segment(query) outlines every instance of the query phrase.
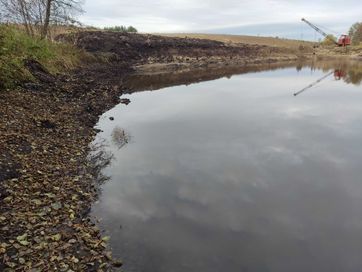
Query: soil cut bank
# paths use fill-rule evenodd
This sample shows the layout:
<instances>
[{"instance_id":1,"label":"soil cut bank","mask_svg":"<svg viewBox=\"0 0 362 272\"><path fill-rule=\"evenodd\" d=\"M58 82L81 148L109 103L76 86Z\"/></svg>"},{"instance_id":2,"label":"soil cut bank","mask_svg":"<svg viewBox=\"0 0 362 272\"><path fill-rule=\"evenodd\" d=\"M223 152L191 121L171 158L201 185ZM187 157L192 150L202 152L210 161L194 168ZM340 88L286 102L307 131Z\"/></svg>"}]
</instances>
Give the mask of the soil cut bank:
<instances>
[{"instance_id":1,"label":"soil cut bank","mask_svg":"<svg viewBox=\"0 0 362 272\"><path fill-rule=\"evenodd\" d=\"M236 65L252 63L273 62L284 60L295 60L299 57L312 53L311 47L302 46L297 50L292 48L240 43L229 45L223 42L204 39L170 37L124 33L93 31L58 36L58 40L73 43L79 47L103 57L113 62L122 62L135 65L162 63L177 64L180 66L193 66L198 67L212 65Z\"/></svg>"},{"instance_id":2,"label":"soil cut bank","mask_svg":"<svg viewBox=\"0 0 362 272\"><path fill-rule=\"evenodd\" d=\"M161 72L186 69L228 66L255 63L276 62L280 60L296 60L301 53L283 48L253 45L228 46L221 42L204 40L173 38L167 38L158 36L101 32L84 32L60 37L59 40L73 43L79 47L95 54L102 62L89 65L67 75L51 75L44 71L39 64L30 62L29 68L38 82L25 83L16 90L0 92L0 131L0 252L1 256L0 271L108 271L120 266L120 262L112 260L111 253L106 250L107 237L102 237L101 233L88 217L91 204L97 197L99 170L108 162L99 151L94 159L89 159L90 144L96 132L93 128L101 114L118 103L123 92L127 92L127 86L123 84L123 79L137 68L155 72ZM161 63L162 69L156 68Z\"/></svg>"}]
</instances>

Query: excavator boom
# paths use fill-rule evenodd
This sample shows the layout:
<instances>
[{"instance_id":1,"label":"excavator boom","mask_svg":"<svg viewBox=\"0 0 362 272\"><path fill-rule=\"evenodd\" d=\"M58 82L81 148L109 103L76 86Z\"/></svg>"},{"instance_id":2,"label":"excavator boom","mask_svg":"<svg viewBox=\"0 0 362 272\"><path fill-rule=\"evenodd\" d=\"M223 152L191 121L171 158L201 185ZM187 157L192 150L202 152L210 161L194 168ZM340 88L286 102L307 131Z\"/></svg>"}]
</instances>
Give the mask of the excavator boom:
<instances>
[{"instance_id":1,"label":"excavator boom","mask_svg":"<svg viewBox=\"0 0 362 272\"><path fill-rule=\"evenodd\" d=\"M304 22L314 29L319 33L328 39L332 41L333 41L334 44L339 45L339 43L332 38L332 37L316 26L304 18L302 18L303 23Z\"/></svg>"},{"instance_id":2,"label":"excavator boom","mask_svg":"<svg viewBox=\"0 0 362 272\"><path fill-rule=\"evenodd\" d=\"M297 96L306 91L309 89L310 89L328 77L335 73L335 71L331 71L331 72L325 75L314 82L310 84L306 87L299 91L295 93L294 92L294 96Z\"/></svg>"}]
</instances>

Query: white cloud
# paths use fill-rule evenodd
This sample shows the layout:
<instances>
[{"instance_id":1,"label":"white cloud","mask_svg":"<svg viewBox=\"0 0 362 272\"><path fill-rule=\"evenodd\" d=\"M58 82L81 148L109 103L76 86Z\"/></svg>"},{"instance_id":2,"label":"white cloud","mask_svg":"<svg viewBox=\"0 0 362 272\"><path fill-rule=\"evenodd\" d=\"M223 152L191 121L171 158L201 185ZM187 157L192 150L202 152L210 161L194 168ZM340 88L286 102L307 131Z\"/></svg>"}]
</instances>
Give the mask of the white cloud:
<instances>
[{"instance_id":1,"label":"white cloud","mask_svg":"<svg viewBox=\"0 0 362 272\"><path fill-rule=\"evenodd\" d=\"M227 0L206 0L202 1L188 0L156 0L152 1L140 0L127 1L121 0L103 0L100 5L99 0L87 0L84 7L86 13L80 18L83 23L102 27L108 25L133 25L143 32L160 32L181 31L186 32L228 28L233 27L251 25L282 24L292 24L299 23L301 17L305 17L317 23L333 28L343 33L354 22L362 19L362 13L359 8L360 2L356 0L335 1L307 0L303 1L299 0L290 1L282 0L257 0L253 1Z\"/></svg>"}]
</instances>

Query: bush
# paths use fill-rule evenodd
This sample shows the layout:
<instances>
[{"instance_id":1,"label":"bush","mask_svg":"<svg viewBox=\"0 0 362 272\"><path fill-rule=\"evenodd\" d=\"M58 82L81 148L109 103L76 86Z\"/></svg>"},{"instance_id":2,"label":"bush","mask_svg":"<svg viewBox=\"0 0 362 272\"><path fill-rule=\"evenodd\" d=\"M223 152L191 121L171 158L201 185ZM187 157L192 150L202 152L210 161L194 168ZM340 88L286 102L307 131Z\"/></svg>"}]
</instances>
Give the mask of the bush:
<instances>
[{"instance_id":1,"label":"bush","mask_svg":"<svg viewBox=\"0 0 362 272\"><path fill-rule=\"evenodd\" d=\"M69 69L79 64L80 62L81 51L70 45L59 43L54 43L48 40L43 40L37 37L30 37L23 31L13 26L1 25L0 23L0 90L6 88L11 88L26 80L33 80L31 75L24 66L24 60L31 59L38 61L47 69L51 72L58 72L64 69Z\"/></svg>"},{"instance_id":2,"label":"bush","mask_svg":"<svg viewBox=\"0 0 362 272\"><path fill-rule=\"evenodd\" d=\"M137 33L138 31L135 27L131 26L130 25L127 29L127 32L130 32Z\"/></svg>"},{"instance_id":3,"label":"bush","mask_svg":"<svg viewBox=\"0 0 362 272\"><path fill-rule=\"evenodd\" d=\"M138 31L135 27L131 26L125 27L127 26L114 26L112 27L104 27L104 30L108 31L119 32L128 33L126 32L137 33Z\"/></svg>"},{"instance_id":4,"label":"bush","mask_svg":"<svg viewBox=\"0 0 362 272\"><path fill-rule=\"evenodd\" d=\"M326 36L322 42L322 45L335 45L335 43L337 40L337 39L334 35L330 34Z\"/></svg>"}]
</instances>

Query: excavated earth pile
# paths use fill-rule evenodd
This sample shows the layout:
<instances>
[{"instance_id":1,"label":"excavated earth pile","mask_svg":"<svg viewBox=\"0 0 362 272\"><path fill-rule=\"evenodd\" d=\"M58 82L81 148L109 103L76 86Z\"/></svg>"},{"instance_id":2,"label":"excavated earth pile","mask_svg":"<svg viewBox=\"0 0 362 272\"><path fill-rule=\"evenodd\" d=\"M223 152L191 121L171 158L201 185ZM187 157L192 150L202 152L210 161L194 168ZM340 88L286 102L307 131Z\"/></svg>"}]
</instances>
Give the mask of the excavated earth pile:
<instances>
[{"instance_id":1,"label":"excavated earth pile","mask_svg":"<svg viewBox=\"0 0 362 272\"><path fill-rule=\"evenodd\" d=\"M120 62L125 61L139 64L156 63L187 62L212 62L219 61L232 63L237 60L243 60L247 62L253 60L261 61L261 58L269 58L282 55L295 55L295 50L288 48L272 47L261 45L238 44L228 45L222 42L202 39L181 38L165 37L153 35L147 35L128 33L106 32L99 31L89 32L91 31L58 36L58 40L72 43L90 52L107 54L111 61L116 61Z\"/></svg>"}]
</instances>

